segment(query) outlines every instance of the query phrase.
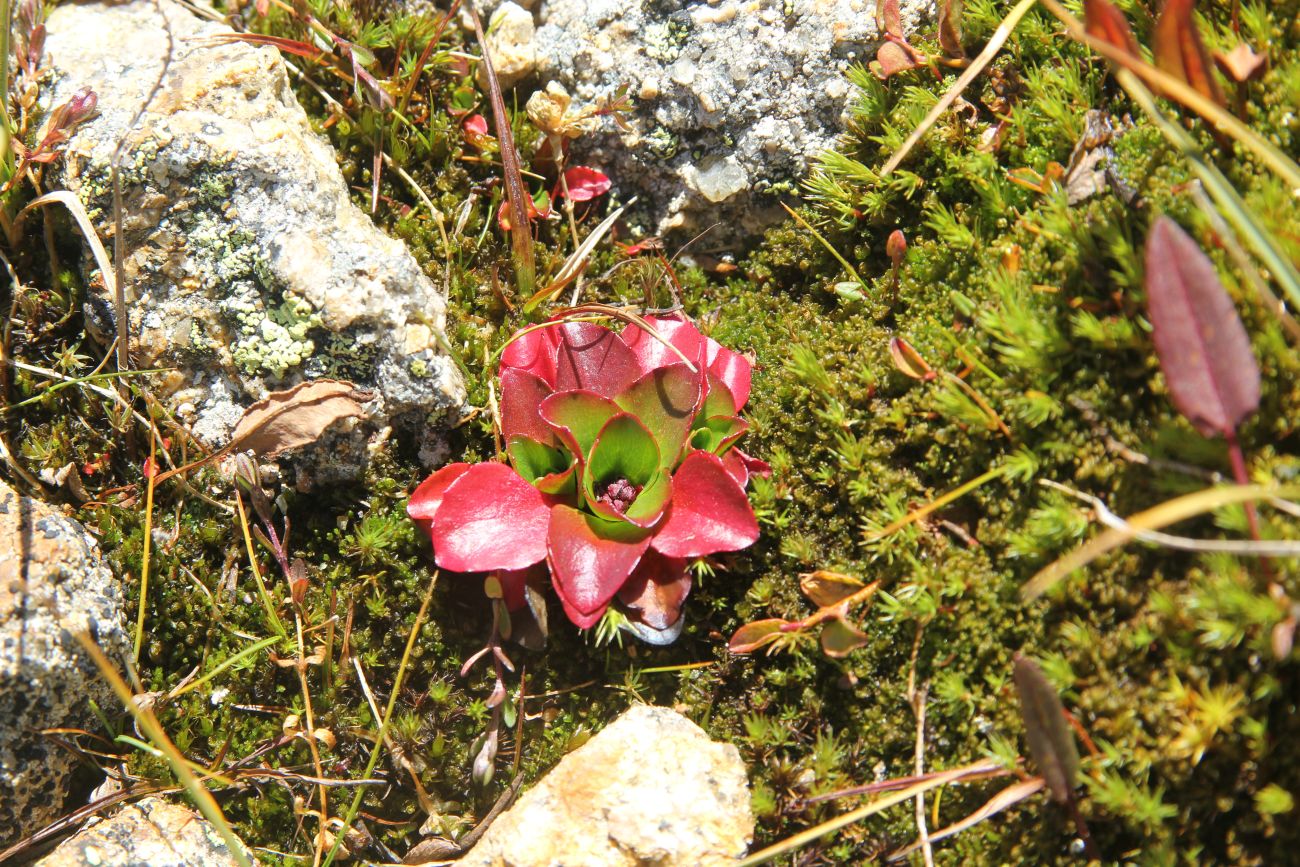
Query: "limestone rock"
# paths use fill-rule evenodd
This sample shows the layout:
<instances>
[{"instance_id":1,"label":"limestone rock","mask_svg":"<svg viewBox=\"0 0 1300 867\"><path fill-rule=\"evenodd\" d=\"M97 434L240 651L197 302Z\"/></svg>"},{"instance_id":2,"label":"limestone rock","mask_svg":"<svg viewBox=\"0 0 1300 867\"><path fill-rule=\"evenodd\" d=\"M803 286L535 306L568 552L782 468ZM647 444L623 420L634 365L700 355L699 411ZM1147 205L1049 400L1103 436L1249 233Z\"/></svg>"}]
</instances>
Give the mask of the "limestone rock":
<instances>
[{"instance_id":1,"label":"limestone rock","mask_svg":"<svg viewBox=\"0 0 1300 867\"><path fill-rule=\"evenodd\" d=\"M112 660L124 658L129 652L121 592L113 575L102 562L96 544L81 525L47 505L21 495L0 481L0 766L0 849L62 815L70 775L77 764L75 757L37 732L56 727L99 727L86 699L93 699L108 711L117 706L117 700L73 635L88 630Z\"/></svg>"},{"instance_id":2,"label":"limestone rock","mask_svg":"<svg viewBox=\"0 0 1300 867\"><path fill-rule=\"evenodd\" d=\"M670 709L639 705L630 709L584 745L570 754L490 826L481 841L457 864L466 867L702 867L733 864L748 848L754 825L744 767L735 746L712 742L696 724Z\"/></svg>"},{"instance_id":3,"label":"limestone rock","mask_svg":"<svg viewBox=\"0 0 1300 867\"><path fill-rule=\"evenodd\" d=\"M83 829L62 843L52 852L37 862L35 867L190 867L224 867L238 863L221 837L208 821L190 810L153 797L125 807L111 817Z\"/></svg>"},{"instance_id":4,"label":"limestone rock","mask_svg":"<svg viewBox=\"0 0 1300 867\"><path fill-rule=\"evenodd\" d=\"M874 16L876 0L715 0L688 2L653 0L543 0L536 40L542 80L559 80L579 102L590 103L626 84L636 105L629 133L607 125L602 135L585 137L574 143L574 157L611 175L618 198L640 197L633 215L649 233L688 236L719 222L702 243L705 248L737 246L783 216L778 201L793 194L817 154L831 147L843 128L843 117L852 89L843 77L852 63L872 60L877 39ZM900 7L908 30L934 7L931 0L902 0Z\"/></svg>"},{"instance_id":5,"label":"limestone rock","mask_svg":"<svg viewBox=\"0 0 1300 867\"><path fill-rule=\"evenodd\" d=\"M445 323L445 293L433 285L404 245L382 233L353 202L328 142L314 131L291 91L286 67L275 49L211 39L228 29L197 17L171 1L135 0L62 4L49 15L46 49L55 70L52 105L87 85L98 94L99 116L78 129L68 146L63 181L85 203L103 237L113 234L109 162L127 125L155 83L171 45L171 58L162 87L130 135L121 167L131 346L138 367L176 366L156 388L201 439L222 445L246 406L273 390L328 375L378 392L370 427L353 435L332 457L341 476L365 459L366 435L393 422L436 431L426 420L460 408L464 394L458 371L438 346ZM94 306L102 313L112 309L100 299Z\"/></svg>"},{"instance_id":6,"label":"limestone rock","mask_svg":"<svg viewBox=\"0 0 1300 867\"><path fill-rule=\"evenodd\" d=\"M500 84L504 88L510 87L531 75L536 70L538 59L537 50L534 44L535 30L532 14L521 5L507 0L494 11L487 25L486 38L488 50ZM480 86L486 88L487 82L484 68L480 67L477 74Z\"/></svg>"}]
</instances>

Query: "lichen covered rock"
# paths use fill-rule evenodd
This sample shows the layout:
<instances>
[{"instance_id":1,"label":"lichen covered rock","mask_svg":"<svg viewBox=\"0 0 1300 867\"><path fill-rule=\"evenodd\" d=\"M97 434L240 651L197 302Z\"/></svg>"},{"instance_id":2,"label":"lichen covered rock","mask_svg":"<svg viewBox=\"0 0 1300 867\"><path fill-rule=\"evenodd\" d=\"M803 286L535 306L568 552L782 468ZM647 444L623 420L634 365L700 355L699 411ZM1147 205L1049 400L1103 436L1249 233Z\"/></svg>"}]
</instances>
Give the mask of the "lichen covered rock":
<instances>
[{"instance_id":1,"label":"lichen covered rock","mask_svg":"<svg viewBox=\"0 0 1300 867\"><path fill-rule=\"evenodd\" d=\"M619 197L641 196L635 214L650 232L696 232L718 221L709 243L736 244L783 216L778 200L793 193L816 155L831 147L843 128L841 117L851 90L843 75L853 62L866 62L876 41L875 0L718 0L685 4L634 0L546 0L536 38L543 76L561 82L581 101L593 101L626 84L635 105L630 131L607 130L603 135L580 140L575 146L581 159L610 173ZM904 21L911 26L930 4L903 0Z\"/></svg>"},{"instance_id":2,"label":"lichen covered rock","mask_svg":"<svg viewBox=\"0 0 1300 867\"><path fill-rule=\"evenodd\" d=\"M190 810L155 798L128 805L108 819L85 828L59 845L54 851L36 863L36 867L134 867L141 864L151 867L224 867L238 863L221 837L208 821Z\"/></svg>"},{"instance_id":3,"label":"lichen covered rock","mask_svg":"<svg viewBox=\"0 0 1300 867\"><path fill-rule=\"evenodd\" d=\"M112 659L123 659L130 649L124 623L122 594L113 575L102 562L95 542L81 525L47 505L20 495L0 480L0 721L0 848L60 817L77 757L38 732L49 728L98 726L87 700L111 710L118 702L74 637L87 630Z\"/></svg>"},{"instance_id":4,"label":"lichen covered rock","mask_svg":"<svg viewBox=\"0 0 1300 867\"><path fill-rule=\"evenodd\" d=\"M636 867L653 864L659 867L711 867L733 863L744 854L752 836L754 824L744 766L734 745L713 743L699 727L674 710L640 705L631 708L583 746L571 753L491 826L478 845L457 863L469 867L509 864L513 867Z\"/></svg>"},{"instance_id":5,"label":"lichen covered rock","mask_svg":"<svg viewBox=\"0 0 1300 867\"><path fill-rule=\"evenodd\" d=\"M332 375L378 391L372 410L372 431L400 418L419 422L460 405L464 391L452 361L438 349L445 318L445 298L401 243L384 235L352 201L330 146L314 131L291 91L285 64L275 50L212 38L226 30L167 1L161 5L141 0L128 3L83 3L55 9L48 22L47 51L56 70L52 101L56 105L84 86L98 93L99 116L78 129L68 146L63 182L82 199L103 236L113 233L110 163L119 141L171 55L161 87L129 135L121 166L131 348L138 367L176 367L157 388L202 440L222 444L248 403L299 380ZM103 298L92 304L112 334L111 305Z\"/></svg>"}]
</instances>

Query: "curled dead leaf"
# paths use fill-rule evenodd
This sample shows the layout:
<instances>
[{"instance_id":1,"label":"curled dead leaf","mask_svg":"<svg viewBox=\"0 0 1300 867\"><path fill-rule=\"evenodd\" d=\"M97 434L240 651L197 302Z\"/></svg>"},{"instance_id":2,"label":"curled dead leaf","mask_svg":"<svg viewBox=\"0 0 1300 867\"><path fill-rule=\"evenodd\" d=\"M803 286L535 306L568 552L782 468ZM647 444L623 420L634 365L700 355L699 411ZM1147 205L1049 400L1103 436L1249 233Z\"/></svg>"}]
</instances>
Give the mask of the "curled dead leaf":
<instances>
[{"instance_id":1,"label":"curled dead leaf","mask_svg":"<svg viewBox=\"0 0 1300 867\"><path fill-rule=\"evenodd\" d=\"M373 399L374 393L359 389L350 382L328 379L319 379L301 383L291 388L273 393L249 407L236 427L232 437L232 447L239 451L252 451L260 457L274 458L287 451L314 443L335 422L348 418L364 416L363 405Z\"/></svg>"}]
</instances>

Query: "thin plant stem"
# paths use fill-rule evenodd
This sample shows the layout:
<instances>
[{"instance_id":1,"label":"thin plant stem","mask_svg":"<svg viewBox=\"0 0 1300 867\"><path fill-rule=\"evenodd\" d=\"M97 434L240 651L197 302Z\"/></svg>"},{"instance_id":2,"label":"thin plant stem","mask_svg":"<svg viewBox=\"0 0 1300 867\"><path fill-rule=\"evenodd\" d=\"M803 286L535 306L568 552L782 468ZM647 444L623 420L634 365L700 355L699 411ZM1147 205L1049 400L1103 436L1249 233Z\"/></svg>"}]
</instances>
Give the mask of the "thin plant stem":
<instances>
[{"instance_id":1,"label":"thin plant stem","mask_svg":"<svg viewBox=\"0 0 1300 867\"><path fill-rule=\"evenodd\" d=\"M865 538L866 543L878 541L917 521L922 519L988 482L1001 476L1007 472L1006 466L1000 466L991 469L912 512Z\"/></svg>"},{"instance_id":2,"label":"thin plant stem","mask_svg":"<svg viewBox=\"0 0 1300 867\"><path fill-rule=\"evenodd\" d=\"M309 686L306 675L306 655L301 614L295 610L295 621L298 657L295 667L297 671L304 704L307 740L317 778L324 778L323 767L321 763L315 735L314 715ZM328 803L327 788L323 785L318 785L318 796L320 804L320 827L324 832L328 827ZM314 851L313 865L319 865L325 838L323 833L318 838Z\"/></svg>"},{"instance_id":3,"label":"thin plant stem","mask_svg":"<svg viewBox=\"0 0 1300 867\"><path fill-rule=\"evenodd\" d=\"M249 529L247 517L242 501L242 497L237 487L235 493L236 505L241 527L247 550L253 575L258 588L260 598L273 628L281 638L287 637L288 633L274 606L265 586L258 563L256 552Z\"/></svg>"},{"instance_id":4,"label":"thin plant stem","mask_svg":"<svg viewBox=\"0 0 1300 867\"><path fill-rule=\"evenodd\" d=\"M12 131L8 101L9 87L9 70L11 43L11 33L13 18L11 0L0 0L0 163L4 170L0 182L6 182L12 177L14 170L10 143Z\"/></svg>"},{"instance_id":5,"label":"thin plant stem","mask_svg":"<svg viewBox=\"0 0 1300 867\"><path fill-rule=\"evenodd\" d=\"M362 776L368 779L372 776L387 736L396 703L416 639L424 623L439 574L435 571L423 596L420 607L408 637L374 745ZM324 862L324 867L330 867L337 855L345 834L355 818L364 795L364 789L358 788L343 820L342 831L336 838Z\"/></svg>"},{"instance_id":6,"label":"thin plant stem","mask_svg":"<svg viewBox=\"0 0 1300 867\"><path fill-rule=\"evenodd\" d=\"M146 492L145 515L140 590L138 609L133 650L133 659L138 667L140 657L147 606L152 535L152 515L157 468L154 459L156 452L155 432L151 423L150 452L146 465Z\"/></svg>"},{"instance_id":7,"label":"thin plant stem","mask_svg":"<svg viewBox=\"0 0 1300 867\"><path fill-rule=\"evenodd\" d=\"M898 150L881 169L880 174L882 178L892 173L929 130L956 100L969 84L979 75L998 52L1023 17L1035 4L1038 0L1021 0L1005 17L982 51L936 104Z\"/></svg>"}]
</instances>

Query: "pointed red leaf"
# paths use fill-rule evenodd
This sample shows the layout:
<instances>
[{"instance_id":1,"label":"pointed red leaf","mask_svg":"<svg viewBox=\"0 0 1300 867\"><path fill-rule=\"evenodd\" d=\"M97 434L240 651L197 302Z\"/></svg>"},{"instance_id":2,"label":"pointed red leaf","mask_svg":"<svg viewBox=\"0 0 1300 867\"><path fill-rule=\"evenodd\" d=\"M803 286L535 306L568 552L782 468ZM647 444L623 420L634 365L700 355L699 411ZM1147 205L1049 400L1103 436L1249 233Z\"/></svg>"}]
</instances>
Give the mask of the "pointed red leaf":
<instances>
[{"instance_id":1,"label":"pointed red leaf","mask_svg":"<svg viewBox=\"0 0 1300 867\"><path fill-rule=\"evenodd\" d=\"M584 166L573 166L565 170L564 177L567 186L568 196L573 202L582 202L589 201L609 191L611 187L611 180L605 174L597 170ZM560 186L560 195L564 194L565 186Z\"/></svg>"},{"instance_id":2,"label":"pointed red leaf","mask_svg":"<svg viewBox=\"0 0 1300 867\"><path fill-rule=\"evenodd\" d=\"M507 368L501 372L501 387L500 406L502 434L508 440L518 434L548 445L555 443L556 435L552 428L543 421L539 413L540 403L553 392L550 386L540 377L521 369Z\"/></svg>"},{"instance_id":3,"label":"pointed red leaf","mask_svg":"<svg viewBox=\"0 0 1300 867\"><path fill-rule=\"evenodd\" d=\"M1157 355L1175 406L1204 436L1229 436L1242 421L1257 409L1260 399L1260 373L1248 335L1212 263L1196 243L1171 218L1160 216L1149 234L1146 251L1146 284L1149 316Z\"/></svg>"},{"instance_id":4,"label":"pointed red leaf","mask_svg":"<svg viewBox=\"0 0 1300 867\"><path fill-rule=\"evenodd\" d=\"M559 335L556 327L542 327L525 333L512 340L503 351L499 370L502 375L508 368L517 368L539 377L553 388L556 381L556 358L558 349Z\"/></svg>"},{"instance_id":5,"label":"pointed red leaf","mask_svg":"<svg viewBox=\"0 0 1300 867\"><path fill-rule=\"evenodd\" d=\"M646 316L645 321L652 326L661 337L699 368L705 347L705 339L693 324L678 314L663 317ZM681 357L662 342L638 326L629 326L621 332L621 339L632 351L642 371L648 371L681 362Z\"/></svg>"},{"instance_id":6,"label":"pointed red leaf","mask_svg":"<svg viewBox=\"0 0 1300 867\"><path fill-rule=\"evenodd\" d=\"M1122 12L1108 0L1084 0L1085 28L1088 34L1109 44L1135 57L1140 57L1139 47L1127 20Z\"/></svg>"},{"instance_id":7,"label":"pointed red leaf","mask_svg":"<svg viewBox=\"0 0 1300 867\"><path fill-rule=\"evenodd\" d=\"M655 536L652 545L659 552L671 557L693 558L718 552L739 550L752 544L758 538L758 526L744 491L726 470L721 459L714 455L696 451L687 456L673 477L673 498L667 518Z\"/></svg>"},{"instance_id":8,"label":"pointed red leaf","mask_svg":"<svg viewBox=\"0 0 1300 867\"><path fill-rule=\"evenodd\" d=\"M739 413L747 402L751 388L752 367L748 359L741 354L721 346L715 341L709 339L706 360L709 373L715 376L726 386L733 398L733 412Z\"/></svg>"},{"instance_id":9,"label":"pointed red leaf","mask_svg":"<svg viewBox=\"0 0 1300 867\"><path fill-rule=\"evenodd\" d=\"M560 504L552 509L547 539L548 559L554 585L565 606L583 615L590 615L604 608L622 586L640 560L649 543L648 535L631 536L625 530L635 529L626 524L615 524Z\"/></svg>"},{"instance_id":10,"label":"pointed red leaf","mask_svg":"<svg viewBox=\"0 0 1300 867\"><path fill-rule=\"evenodd\" d=\"M441 568L456 572L469 572L524 568L546 558L546 541L551 509L543 495L506 464L491 462L471 466L447 487L433 521L432 535L436 561Z\"/></svg>"},{"instance_id":11,"label":"pointed red leaf","mask_svg":"<svg viewBox=\"0 0 1300 867\"><path fill-rule=\"evenodd\" d=\"M447 489L471 467L468 463L454 463L441 468L426 479L415 489L408 502L407 509L408 515L427 533L431 532L432 521L441 505Z\"/></svg>"},{"instance_id":12,"label":"pointed red leaf","mask_svg":"<svg viewBox=\"0 0 1300 867\"><path fill-rule=\"evenodd\" d=\"M570 322L556 328L560 339L557 356L556 390L585 389L613 399L639 377L641 371L634 355L613 331L589 322Z\"/></svg>"},{"instance_id":13,"label":"pointed red leaf","mask_svg":"<svg viewBox=\"0 0 1300 867\"><path fill-rule=\"evenodd\" d=\"M963 0L939 0L938 4L937 19L940 46L947 56L957 58L966 57L962 42L963 38L962 34Z\"/></svg>"},{"instance_id":14,"label":"pointed red leaf","mask_svg":"<svg viewBox=\"0 0 1300 867\"><path fill-rule=\"evenodd\" d=\"M692 582L684 559L664 557L652 549L646 551L640 562L618 593L619 600L644 623L656 630L666 630L679 620L682 606L690 591Z\"/></svg>"},{"instance_id":15,"label":"pointed red leaf","mask_svg":"<svg viewBox=\"0 0 1300 867\"><path fill-rule=\"evenodd\" d=\"M1156 66L1183 81L1204 96L1220 106L1224 105L1223 94L1213 74L1213 65L1208 52L1200 36L1194 17L1195 0L1166 0L1153 32L1153 53Z\"/></svg>"}]
</instances>

